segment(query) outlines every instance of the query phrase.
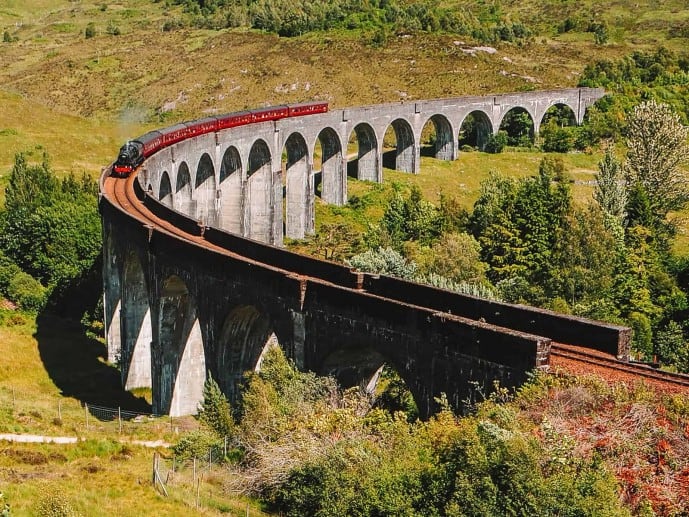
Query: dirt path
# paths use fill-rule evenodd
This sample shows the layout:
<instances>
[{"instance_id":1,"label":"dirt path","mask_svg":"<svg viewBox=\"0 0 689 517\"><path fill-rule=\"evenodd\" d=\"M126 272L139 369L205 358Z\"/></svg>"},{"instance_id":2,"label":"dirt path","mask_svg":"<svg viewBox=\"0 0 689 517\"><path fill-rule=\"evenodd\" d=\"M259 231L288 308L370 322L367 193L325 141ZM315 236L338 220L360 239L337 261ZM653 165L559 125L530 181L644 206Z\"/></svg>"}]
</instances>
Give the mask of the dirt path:
<instances>
[{"instance_id":1,"label":"dirt path","mask_svg":"<svg viewBox=\"0 0 689 517\"><path fill-rule=\"evenodd\" d=\"M80 440L76 437L48 436L25 434L0 433L0 440L21 443L46 443L69 444L77 443ZM119 442L153 448L164 447L168 447L172 445L162 440L151 441L139 440L130 440L120 439Z\"/></svg>"}]
</instances>

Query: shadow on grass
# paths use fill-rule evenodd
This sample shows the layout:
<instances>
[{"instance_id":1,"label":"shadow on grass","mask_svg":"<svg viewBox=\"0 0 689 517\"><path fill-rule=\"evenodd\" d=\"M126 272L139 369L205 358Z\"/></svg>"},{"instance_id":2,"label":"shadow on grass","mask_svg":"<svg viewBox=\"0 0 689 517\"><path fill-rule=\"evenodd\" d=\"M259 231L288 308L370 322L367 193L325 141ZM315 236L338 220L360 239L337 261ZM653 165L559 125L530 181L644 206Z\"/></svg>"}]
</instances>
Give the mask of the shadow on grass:
<instances>
[{"instance_id":1,"label":"shadow on grass","mask_svg":"<svg viewBox=\"0 0 689 517\"><path fill-rule=\"evenodd\" d=\"M35 336L38 343L39 354L48 374L64 396L75 398L83 403L140 412L151 412L151 405L142 397L137 397L123 389L120 378L120 371L107 363L107 350L104 344L85 335L84 328L77 322L85 311L93 311L100 297L102 283L100 274L101 264L100 258L81 278L76 279L58 292L54 291L47 305L53 309L42 312L36 318L37 330Z\"/></svg>"},{"instance_id":2,"label":"shadow on grass","mask_svg":"<svg viewBox=\"0 0 689 517\"><path fill-rule=\"evenodd\" d=\"M64 396L76 398L79 402L114 408L120 407L128 411L151 412L151 405L143 398L136 397L121 387L120 370L106 363L107 353L106 347L100 342L85 335L82 326L60 316L48 313L43 313L37 317L37 330L35 336L37 340L40 357L49 375Z\"/></svg>"}]
</instances>

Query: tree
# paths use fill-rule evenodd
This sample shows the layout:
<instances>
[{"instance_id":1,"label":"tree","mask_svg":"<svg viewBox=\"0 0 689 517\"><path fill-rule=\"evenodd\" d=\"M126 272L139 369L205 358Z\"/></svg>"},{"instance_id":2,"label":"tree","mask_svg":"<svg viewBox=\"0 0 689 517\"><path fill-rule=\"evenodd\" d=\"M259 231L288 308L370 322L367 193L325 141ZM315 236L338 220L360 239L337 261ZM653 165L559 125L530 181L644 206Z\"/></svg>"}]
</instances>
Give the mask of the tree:
<instances>
[{"instance_id":1,"label":"tree","mask_svg":"<svg viewBox=\"0 0 689 517\"><path fill-rule=\"evenodd\" d=\"M604 212L614 217L621 222L625 219L628 194L626 187L622 165L615 156L612 147L608 147L603 158L598 165L599 171L596 175L596 185L593 197Z\"/></svg>"},{"instance_id":2,"label":"tree","mask_svg":"<svg viewBox=\"0 0 689 517\"><path fill-rule=\"evenodd\" d=\"M203 400L198 415L198 419L210 428L221 438L233 436L235 425L231 414L229 402L214 379L209 376L204 385L203 392Z\"/></svg>"},{"instance_id":3,"label":"tree","mask_svg":"<svg viewBox=\"0 0 689 517\"><path fill-rule=\"evenodd\" d=\"M413 280L416 275L417 265L413 262L408 261L398 252L393 249L388 247L375 250L370 250L352 257L347 262L348 265L360 271L377 274L383 274L405 279Z\"/></svg>"},{"instance_id":4,"label":"tree","mask_svg":"<svg viewBox=\"0 0 689 517\"><path fill-rule=\"evenodd\" d=\"M628 150L625 166L625 174L628 185L634 185L638 182L644 189L649 198L651 209L658 222L664 220L669 212L682 209L689 201L689 183L686 175L680 167L689 161L689 128L683 126L678 115L667 105L651 100L636 106L629 118L626 142Z\"/></svg>"},{"instance_id":5,"label":"tree","mask_svg":"<svg viewBox=\"0 0 689 517\"><path fill-rule=\"evenodd\" d=\"M424 273L433 273L440 275L456 282L480 283L485 281L486 264L480 261L480 246L478 242L473 236L466 233L451 232L443 235L431 248L431 257L428 264L425 264Z\"/></svg>"}]
</instances>

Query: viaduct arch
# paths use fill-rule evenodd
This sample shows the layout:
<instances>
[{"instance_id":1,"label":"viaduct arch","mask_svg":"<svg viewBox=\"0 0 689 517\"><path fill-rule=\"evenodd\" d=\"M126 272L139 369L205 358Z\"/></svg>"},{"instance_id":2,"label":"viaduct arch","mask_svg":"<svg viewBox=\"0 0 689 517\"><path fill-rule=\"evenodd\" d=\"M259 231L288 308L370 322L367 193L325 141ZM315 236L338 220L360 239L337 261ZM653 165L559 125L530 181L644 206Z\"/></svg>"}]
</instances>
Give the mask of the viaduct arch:
<instances>
[{"instance_id":1,"label":"viaduct arch","mask_svg":"<svg viewBox=\"0 0 689 517\"><path fill-rule=\"evenodd\" d=\"M254 368L266 344L277 342L299 367L322 373L346 369L351 379L364 380L383 360L394 366L412 392L423 416L433 411L434 399L443 391L456 406L469 395L471 380L489 390L495 379L508 386L522 382L530 369L547 366L551 340L595 347L628 358L629 329L520 306L492 302L381 276L368 275L281 249L283 236L300 237L314 231L313 209L318 174L323 201L336 204L346 203L347 143L352 135L359 141L353 168L359 178L382 182L383 135L390 126L396 132L395 167L418 174L421 132L428 122L436 128L435 156L447 160L458 157L457 138L463 119L470 114L482 113L494 132L505 114L515 106L525 109L538 122L551 105L569 105L580 124L586 108L604 92L588 89L447 99L363 107L242 126L178 142L148 158L135 177L117 181L105 172L101 179L101 210L104 233L104 301L109 360L120 362L124 386L151 386L155 413L177 415L196 413L204 380L211 375L231 399L237 395L237 384L245 370ZM114 184L125 181L148 220L129 212L112 194ZM333 365L333 357L366 357L356 365Z\"/></svg>"}]
</instances>

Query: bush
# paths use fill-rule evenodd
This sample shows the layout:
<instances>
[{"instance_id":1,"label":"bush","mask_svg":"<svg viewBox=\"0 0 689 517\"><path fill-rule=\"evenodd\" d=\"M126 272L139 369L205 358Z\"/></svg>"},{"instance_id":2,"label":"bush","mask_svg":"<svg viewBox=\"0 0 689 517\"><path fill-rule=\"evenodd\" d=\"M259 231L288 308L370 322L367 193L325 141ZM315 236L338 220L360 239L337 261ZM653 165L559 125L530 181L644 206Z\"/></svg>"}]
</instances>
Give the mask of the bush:
<instances>
[{"instance_id":1,"label":"bush","mask_svg":"<svg viewBox=\"0 0 689 517\"><path fill-rule=\"evenodd\" d=\"M202 431L193 431L183 435L179 442L171 448L176 457L182 460L189 460L195 458L208 458L210 453L213 457L217 458L222 456L224 443L218 437L211 433Z\"/></svg>"},{"instance_id":2,"label":"bush","mask_svg":"<svg viewBox=\"0 0 689 517\"><path fill-rule=\"evenodd\" d=\"M96 36L96 28L94 23L93 22L89 22L86 27L85 30L85 38L88 39L92 38Z\"/></svg>"},{"instance_id":3,"label":"bush","mask_svg":"<svg viewBox=\"0 0 689 517\"><path fill-rule=\"evenodd\" d=\"M491 134L488 138L485 147L485 152L494 154L501 153L507 145L508 139L508 134L504 131L500 131L496 134Z\"/></svg>"},{"instance_id":4,"label":"bush","mask_svg":"<svg viewBox=\"0 0 689 517\"><path fill-rule=\"evenodd\" d=\"M7 291L8 298L17 304L20 308L30 311L39 311L45 305L46 299L46 289L36 280L25 272L18 272L11 280L8 286Z\"/></svg>"},{"instance_id":5,"label":"bush","mask_svg":"<svg viewBox=\"0 0 689 517\"><path fill-rule=\"evenodd\" d=\"M59 492L51 490L48 494L44 495L35 508L35 514L39 517L75 517L80 514L74 509L69 501Z\"/></svg>"}]
</instances>

